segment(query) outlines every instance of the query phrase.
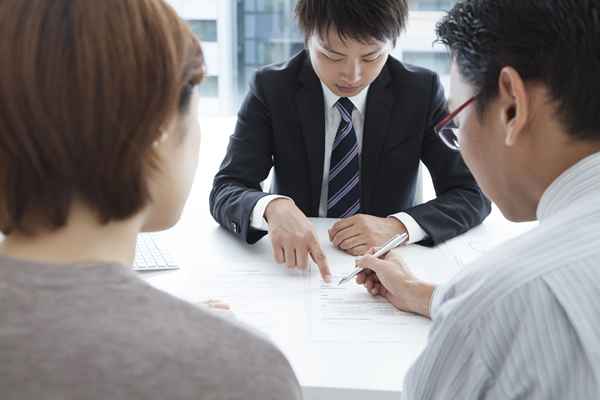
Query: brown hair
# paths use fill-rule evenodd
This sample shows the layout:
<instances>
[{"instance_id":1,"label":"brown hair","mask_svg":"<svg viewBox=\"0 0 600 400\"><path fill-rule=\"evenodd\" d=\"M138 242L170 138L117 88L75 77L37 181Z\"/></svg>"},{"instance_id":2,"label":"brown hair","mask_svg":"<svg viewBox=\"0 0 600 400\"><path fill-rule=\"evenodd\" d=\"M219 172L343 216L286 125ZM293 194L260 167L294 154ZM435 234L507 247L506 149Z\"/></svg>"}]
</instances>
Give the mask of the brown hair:
<instances>
[{"instance_id":1,"label":"brown hair","mask_svg":"<svg viewBox=\"0 0 600 400\"><path fill-rule=\"evenodd\" d=\"M142 209L150 199L147 177L155 166L156 156L152 145L161 134L161 128L186 107L193 87L203 78L203 58L200 46L187 26L163 0L26 0L1 0L0 5L0 175L0 228L5 234L14 231L31 232L41 228L56 229L65 225L74 199L80 200L97 211L101 222L126 219Z\"/></svg>"}]
</instances>

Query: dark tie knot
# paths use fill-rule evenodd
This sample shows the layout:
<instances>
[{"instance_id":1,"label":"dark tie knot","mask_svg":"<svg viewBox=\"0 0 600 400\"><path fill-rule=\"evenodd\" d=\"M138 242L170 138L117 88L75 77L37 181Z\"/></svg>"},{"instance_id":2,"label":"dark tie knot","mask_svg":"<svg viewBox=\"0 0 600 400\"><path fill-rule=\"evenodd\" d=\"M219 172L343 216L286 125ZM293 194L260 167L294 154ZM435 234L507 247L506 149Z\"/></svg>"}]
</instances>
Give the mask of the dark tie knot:
<instances>
[{"instance_id":1,"label":"dark tie knot","mask_svg":"<svg viewBox=\"0 0 600 400\"><path fill-rule=\"evenodd\" d=\"M337 107L343 109L347 114L351 116L354 109L354 105L351 100L345 97L341 97L336 103Z\"/></svg>"}]
</instances>

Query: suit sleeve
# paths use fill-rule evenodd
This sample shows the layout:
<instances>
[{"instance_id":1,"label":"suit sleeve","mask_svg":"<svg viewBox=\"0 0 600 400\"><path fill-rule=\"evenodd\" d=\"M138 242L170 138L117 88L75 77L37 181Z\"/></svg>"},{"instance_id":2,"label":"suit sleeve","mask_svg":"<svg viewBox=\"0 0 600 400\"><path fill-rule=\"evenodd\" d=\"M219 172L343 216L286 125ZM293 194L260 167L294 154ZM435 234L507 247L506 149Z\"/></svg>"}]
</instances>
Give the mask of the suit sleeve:
<instances>
[{"instance_id":1,"label":"suit sleeve","mask_svg":"<svg viewBox=\"0 0 600 400\"><path fill-rule=\"evenodd\" d=\"M261 87L260 74L256 74L251 83L249 91L240 109L235 130L231 137L225 157L214 179L209 201L211 213L215 220L223 227L248 243L253 244L263 237L267 232L252 228L250 222L253 209L257 202L267 194L262 191L260 183L266 179L273 164L272 125L270 111L266 103Z\"/></svg>"},{"instance_id":2,"label":"suit sleeve","mask_svg":"<svg viewBox=\"0 0 600 400\"><path fill-rule=\"evenodd\" d=\"M453 151L446 146L434 131L434 126L448 113L443 88L438 78L435 74L432 79L431 104L427 126L423 141L422 160L431 174L437 198L429 202L404 211L412 216L429 236L420 244L428 246L434 246L461 234L478 225L488 216L491 210L491 205L480 189L464 162L459 152Z\"/></svg>"}]
</instances>

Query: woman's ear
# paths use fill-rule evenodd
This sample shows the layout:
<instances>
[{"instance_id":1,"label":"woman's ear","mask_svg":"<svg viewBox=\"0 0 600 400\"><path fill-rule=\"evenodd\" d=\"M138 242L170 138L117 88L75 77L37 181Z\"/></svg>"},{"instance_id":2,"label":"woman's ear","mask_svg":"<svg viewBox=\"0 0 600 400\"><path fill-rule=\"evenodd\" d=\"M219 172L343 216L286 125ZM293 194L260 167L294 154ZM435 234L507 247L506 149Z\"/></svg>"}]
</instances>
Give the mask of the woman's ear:
<instances>
[{"instance_id":1,"label":"woman's ear","mask_svg":"<svg viewBox=\"0 0 600 400\"><path fill-rule=\"evenodd\" d=\"M157 140L154 141L152 145L153 145L154 148L157 148L168 139L169 135L169 133L163 129L161 127L160 131L160 135Z\"/></svg>"},{"instance_id":2,"label":"woman's ear","mask_svg":"<svg viewBox=\"0 0 600 400\"><path fill-rule=\"evenodd\" d=\"M502 123L505 129L505 145L510 147L515 145L526 133L526 127L530 116L529 97L524 83L519 73L513 67L506 67L501 70L498 83L499 87L500 117Z\"/></svg>"}]
</instances>

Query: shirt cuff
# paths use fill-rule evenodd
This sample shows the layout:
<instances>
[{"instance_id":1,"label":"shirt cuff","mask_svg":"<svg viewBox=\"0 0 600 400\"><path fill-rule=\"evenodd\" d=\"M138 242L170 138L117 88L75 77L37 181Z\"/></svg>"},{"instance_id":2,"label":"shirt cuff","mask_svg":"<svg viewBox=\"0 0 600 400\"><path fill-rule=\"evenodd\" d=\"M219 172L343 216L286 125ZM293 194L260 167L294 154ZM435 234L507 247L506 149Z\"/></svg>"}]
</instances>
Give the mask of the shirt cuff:
<instances>
[{"instance_id":1,"label":"shirt cuff","mask_svg":"<svg viewBox=\"0 0 600 400\"><path fill-rule=\"evenodd\" d=\"M436 315L439 308L442 304L442 300L443 298L442 294L443 290L440 285L436 285L432 294L432 296L429 307L430 319L434 321L435 315Z\"/></svg>"},{"instance_id":2,"label":"shirt cuff","mask_svg":"<svg viewBox=\"0 0 600 400\"><path fill-rule=\"evenodd\" d=\"M270 203L274 200L281 198L285 198L290 199L286 196L274 195L269 195L261 198L256 204L251 214L250 226L257 230L268 231L268 225L264 217L266 209Z\"/></svg>"},{"instance_id":3,"label":"shirt cuff","mask_svg":"<svg viewBox=\"0 0 600 400\"><path fill-rule=\"evenodd\" d=\"M406 227L409 237L408 244L418 243L428 238L429 236L416 221L412 216L404 212L402 212L390 216L400 221Z\"/></svg>"}]
</instances>

